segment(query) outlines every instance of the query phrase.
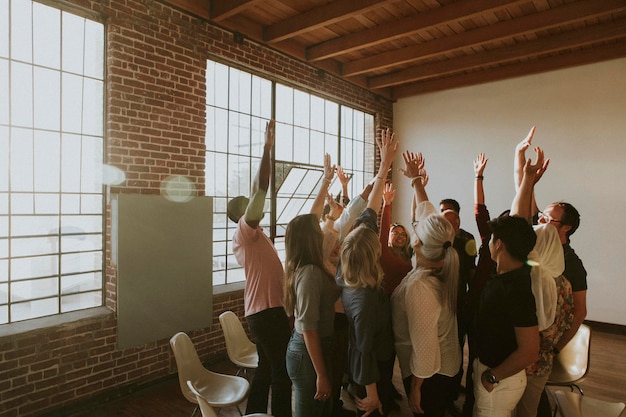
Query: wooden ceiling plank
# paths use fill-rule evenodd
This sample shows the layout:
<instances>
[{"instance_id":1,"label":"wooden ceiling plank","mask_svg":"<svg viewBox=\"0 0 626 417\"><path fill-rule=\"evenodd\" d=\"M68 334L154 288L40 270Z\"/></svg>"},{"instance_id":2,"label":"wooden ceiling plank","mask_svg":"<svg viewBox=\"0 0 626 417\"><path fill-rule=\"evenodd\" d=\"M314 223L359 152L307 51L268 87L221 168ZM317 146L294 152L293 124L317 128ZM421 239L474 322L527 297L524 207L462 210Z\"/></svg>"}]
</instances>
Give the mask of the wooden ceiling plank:
<instances>
[{"instance_id":1,"label":"wooden ceiling plank","mask_svg":"<svg viewBox=\"0 0 626 417\"><path fill-rule=\"evenodd\" d=\"M330 58L400 38L409 36L418 32L452 21L470 18L483 13L508 7L513 4L525 2L526 0L466 0L421 13L396 21L392 21L376 27L327 41L309 48L307 52L308 60L312 62Z\"/></svg>"},{"instance_id":2,"label":"wooden ceiling plank","mask_svg":"<svg viewBox=\"0 0 626 417\"><path fill-rule=\"evenodd\" d=\"M222 21L231 17L262 2L264 0L210 0L210 12L211 20L218 22Z\"/></svg>"},{"instance_id":3,"label":"wooden ceiling plank","mask_svg":"<svg viewBox=\"0 0 626 417\"><path fill-rule=\"evenodd\" d=\"M314 30L357 15L362 14L379 7L381 3L385 3L385 0L343 0L339 1L335 1L276 23L266 27L265 32L264 41L271 44L293 37L306 32Z\"/></svg>"},{"instance_id":4,"label":"wooden ceiling plank","mask_svg":"<svg viewBox=\"0 0 626 417\"><path fill-rule=\"evenodd\" d=\"M626 2L622 0L582 0L543 12L504 22L425 43L345 63L343 67L343 75L347 77L417 61L426 58L478 45L557 26L587 19L592 17L626 10Z\"/></svg>"},{"instance_id":5,"label":"wooden ceiling plank","mask_svg":"<svg viewBox=\"0 0 626 417\"><path fill-rule=\"evenodd\" d=\"M374 89L399 85L444 75L478 68L482 66L493 65L568 49L599 42L626 37L626 18L618 21L590 26L583 29L562 33L552 36L493 50L479 54L467 55L443 61L429 63L394 73L370 78L367 86Z\"/></svg>"},{"instance_id":6,"label":"wooden ceiling plank","mask_svg":"<svg viewBox=\"0 0 626 417\"><path fill-rule=\"evenodd\" d=\"M421 94L481 84L501 80L545 72L626 57L626 43L619 43L578 51L574 53L557 55L518 65L502 67L495 69L454 76L431 81L419 82L399 87L393 89L393 95L394 99L404 98Z\"/></svg>"}]
</instances>

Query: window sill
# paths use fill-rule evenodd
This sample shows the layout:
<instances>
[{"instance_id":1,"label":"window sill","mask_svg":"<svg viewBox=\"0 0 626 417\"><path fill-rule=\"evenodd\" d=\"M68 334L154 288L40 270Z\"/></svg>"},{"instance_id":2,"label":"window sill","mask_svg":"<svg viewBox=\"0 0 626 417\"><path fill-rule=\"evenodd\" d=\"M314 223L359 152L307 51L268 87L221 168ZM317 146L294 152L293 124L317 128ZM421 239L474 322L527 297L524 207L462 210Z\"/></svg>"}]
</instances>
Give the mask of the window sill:
<instances>
[{"instance_id":1,"label":"window sill","mask_svg":"<svg viewBox=\"0 0 626 417\"><path fill-rule=\"evenodd\" d=\"M241 281L243 282L239 282L230 284L219 285L213 286L213 295L219 295L237 291L242 290L245 288L245 281Z\"/></svg>"},{"instance_id":2,"label":"window sill","mask_svg":"<svg viewBox=\"0 0 626 417\"><path fill-rule=\"evenodd\" d=\"M88 309L39 318L22 321L3 325L0 325L0 339L5 337L14 336L25 333L42 329L61 325L90 318L103 317L114 314L111 310L106 307L98 307Z\"/></svg>"}]
</instances>

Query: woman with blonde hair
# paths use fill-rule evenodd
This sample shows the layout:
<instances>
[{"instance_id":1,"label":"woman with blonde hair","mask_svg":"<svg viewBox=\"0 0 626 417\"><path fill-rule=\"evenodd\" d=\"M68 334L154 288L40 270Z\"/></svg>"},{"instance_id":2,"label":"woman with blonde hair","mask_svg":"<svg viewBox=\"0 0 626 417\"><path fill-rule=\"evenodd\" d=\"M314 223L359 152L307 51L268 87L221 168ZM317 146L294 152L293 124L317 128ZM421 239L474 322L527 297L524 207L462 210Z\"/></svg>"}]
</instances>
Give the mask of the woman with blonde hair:
<instances>
[{"instance_id":1,"label":"woman with blonde hair","mask_svg":"<svg viewBox=\"0 0 626 417\"><path fill-rule=\"evenodd\" d=\"M352 231L345 239L342 247L341 258L342 275L337 282L342 288L342 299L349 324L349 343L348 354L350 379L356 388L356 401L359 415L372 416L387 416L392 402L392 380L394 360L393 334L391 326L391 314L389 298L382 290L383 273L379 260L381 246L376 231L365 225L361 225Z\"/></svg>"},{"instance_id":2,"label":"woman with blonde hair","mask_svg":"<svg viewBox=\"0 0 626 417\"><path fill-rule=\"evenodd\" d=\"M395 338L395 346L410 407L415 415L443 417L450 399L454 397L456 386L454 377L458 372L461 362L461 354L458 338L456 312L459 265L458 256L452 245L455 234L454 229L450 222L440 215L429 201L423 183L426 178L421 155L405 152L403 156L406 164L405 175L410 178L415 193L417 225L415 231L414 247L417 266L397 287L391 298L393 327Z\"/></svg>"},{"instance_id":3,"label":"woman with blonde hair","mask_svg":"<svg viewBox=\"0 0 626 417\"><path fill-rule=\"evenodd\" d=\"M295 317L294 328L286 353L287 370L295 391L295 417L328 417L332 410L330 356L331 358L334 315L334 304L340 293L332 276L324 269L323 248L323 237L317 216L312 213L295 217L287 226L285 237L286 256L285 261L285 307L287 314Z\"/></svg>"}]
</instances>

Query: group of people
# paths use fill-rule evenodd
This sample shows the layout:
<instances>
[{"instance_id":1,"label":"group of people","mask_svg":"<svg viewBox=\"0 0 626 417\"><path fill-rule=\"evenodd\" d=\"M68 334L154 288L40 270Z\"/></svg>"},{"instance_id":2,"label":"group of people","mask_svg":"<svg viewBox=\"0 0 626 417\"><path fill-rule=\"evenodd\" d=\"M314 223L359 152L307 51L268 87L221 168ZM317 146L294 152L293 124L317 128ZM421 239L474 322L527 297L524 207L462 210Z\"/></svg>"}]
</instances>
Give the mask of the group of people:
<instances>
[{"instance_id":1,"label":"group of people","mask_svg":"<svg viewBox=\"0 0 626 417\"><path fill-rule=\"evenodd\" d=\"M273 245L260 226L271 173L270 153L274 142L275 121L267 123L263 155L249 198L241 196L228 201L228 217L238 225L233 236L233 252L247 276L244 297L245 315L259 354L259 364L252 381L246 413L266 413L271 387L271 413L277 417L292 416L292 392L293 388L295 417L335 416L350 415L341 405L340 395L347 374L348 390L354 398L358 416L387 416L400 396L391 380L397 359L409 407L414 415L443 417L459 395L463 373L463 345L469 346L464 407L456 412L469 416L539 416L542 393L555 355L571 339L586 316L586 271L568 241L579 225L579 213L568 202L553 203L541 213L535 204L534 189L550 163L538 146L534 163L524 155L532 142L534 128L515 148L515 196L510 209L491 221L485 203L483 183L487 158L481 153L474 162L475 182L475 214L482 245L477 252L474 237L460 227L458 202L449 198L441 201L439 210L429 201L426 188L429 179L422 154L404 151L402 172L413 189L411 228L391 222L392 205L396 192L387 176L400 147L394 133L384 128L376 138L381 161L376 175L358 196L346 199L349 177L325 155L323 180L309 212L291 219L285 233L284 268ZM344 199L334 199L327 191L336 174L341 185Z\"/></svg>"}]
</instances>

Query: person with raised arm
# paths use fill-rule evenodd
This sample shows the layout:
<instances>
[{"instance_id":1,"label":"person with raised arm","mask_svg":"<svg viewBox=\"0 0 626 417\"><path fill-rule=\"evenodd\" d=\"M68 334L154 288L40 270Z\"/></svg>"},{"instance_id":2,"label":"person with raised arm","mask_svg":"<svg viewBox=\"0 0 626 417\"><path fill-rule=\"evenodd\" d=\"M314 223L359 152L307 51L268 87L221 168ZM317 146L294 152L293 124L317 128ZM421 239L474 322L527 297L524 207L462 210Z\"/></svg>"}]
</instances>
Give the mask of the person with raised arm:
<instances>
[{"instance_id":1,"label":"person with raised arm","mask_svg":"<svg viewBox=\"0 0 626 417\"><path fill-rule=\"evenodd\" d=\"M397 152L398 144L393 133L388 129L384 129L376 140L380 150L381 160L366 207L357 220L355 229L350 232L342 244L340 263L337 273L337 283L342 290L342 300L349 325L349 339L348 370L349 378L355 390L355 400L359 415L367 416L372 415L376 416L387 415L392 403L392 382L394 355L389 299L381 289L382 271L379 261L380 245L378 241L377 215L381 205L385 179Z\"/></svg>"},{"instance_id":2,"label":"person with raised arm","mask_svg":"<svg viewBox=\"0 0 626 417\"><path fill-rule=\"evenodd\" d=\"M565 270L563 274L571 284L574 303L574 316L572 325L562 336L553 351L557 354L567 344L576 333L586 317L587 313L587 303L586 296L588 287L587 282L587 273L581 260L570 245L570 239L580 225L580 215L577 209L570 203L559 201L548 205L543 211L539 211L533 195L533 215L538 214L538 224L549 224L557 230L563 248L565 260ZM517 186L520 178L520 167L525 159L525 150L531 146L535 130L534 126L525 139L516 146L516 165L515 178ZM538 171L536 182L542 176L550 160L546 160L542 170Z\"/></svg>"},{"instance_id":3,"label":"person with raised arm","mask_svg":"<svg viewBox=\"0 0 626 417\"><path fill-rule=\"evenodd\" d=\"M395 197L396 191L393 187L392 183L386 183L383 195L384 206L381 217L380 234L379 233L381 248L380 262L384 273L383 288L386 294L390 296L401 281L413 268L412 261L413 249L412 251L408 230L401 224L391 222L392 203Z\"/></svg>"},{"instance_id":4,"label":"person with raised arm","mask_svg":"<svg viewBox=\"0 0 626 417\"><path fill-rule=\"evenodd\" d=\"M331 361L335 313L334 304L339 295L339 290L334 281L333 277L324 267L323 246L323 236L319 223L319 217L314 214L297 215L288 223L285 235L285 298L284 303L287 314L294 317L294 328L288 345L286 357L287 370L295 391L295 417L330 417L332 410L331 387L332 374Z\"/></svg>"},{"instance_id":5,"label":"person with raised arm","mask_svg":"<svg viewBox=\"0 0 626 417\"><path fill-rule=\"evenodd\" d=\"M423 182L427 177L422 156L408 151L403 154L405 164L404 175L410 179L413 190L416 209L415 241L413 245L416 257L416 267L401 282L392 295L392 320L396 351L410 408L415 416L444 417L447 407L456 390L455 376L458 372L461 362L461 350L459 345L456 315L459 266L458 255L452 246L455 234L453 226L435 208L428 198Z\"/></svg>"},{"instance_id":6,"label":"person with raised arm","mask_svg":"<svg viewBox=\"0 0 626 417\"><path fill-rule=\"evenodd\" d=\"M489 243L492 232L488 223L490 219L488 210L485 204L484 183L484 173L488 159L481 152L473 162L475 178L474 185L474 213L481 241L478 253L478 258L474 274L468 283L467 305L470 322L468 329L468 345L469 349L465 396L462 412L463 417L471 417L473 413L474 402L473 369L472 363L477 356L475 342L475 317L482 291L490 277L495 273L496 265L491 258Z\"/></svg>"},{"instance_id":7,"label":"person with raised arm","mask_svg":"<svg viewBox=\"0 0 626 417\"><path fill-rule=\"evenodd\" d=\"M269 392L271 387L271 401L272 415L279 417L288 417L292 416L291 403L291 382L287 373L285 363L285 354L290 335L290 323L283 307L283 267L273 243L259 226L264 214L264 204L268 189L271 172L270 152L275 140L275 120L270 120L266 126L264 147L260 165L251 188L250 198L239 196L229 201L227 207L227 216L238 225L232 238L233 246L233 253L239 264L243 266L246 279L244 294L244 308L246 319L258 351L259 361L252 380L245 413L267 413Z\"/></svg>"},{"instance_id":8,"label":"person with raised arm","mask_svg":"<svg viewBox=\"0 0 626 417\"><path fill-rule=\"evenodd\" d=\"M526 377L525 368L537 360L539 349L539 331L535 300L532 289L531 268L527 264L528 256L535 245L537 237L532 227L526 219L530 214L530 202L532 191L532 187L537 170L543 165L543 152L536 148L537 156L536 164L525 161L525 174L513 201L510 215L503 215L489 222L492 232L489 248L492 259L496 262L496 274L488 282L482 293L476 319L476 335L477 357L474 361L473 377L475 402L473 415L477 417L510 417L514 410L526 387Z\"/></svg>"}]
</instances>

